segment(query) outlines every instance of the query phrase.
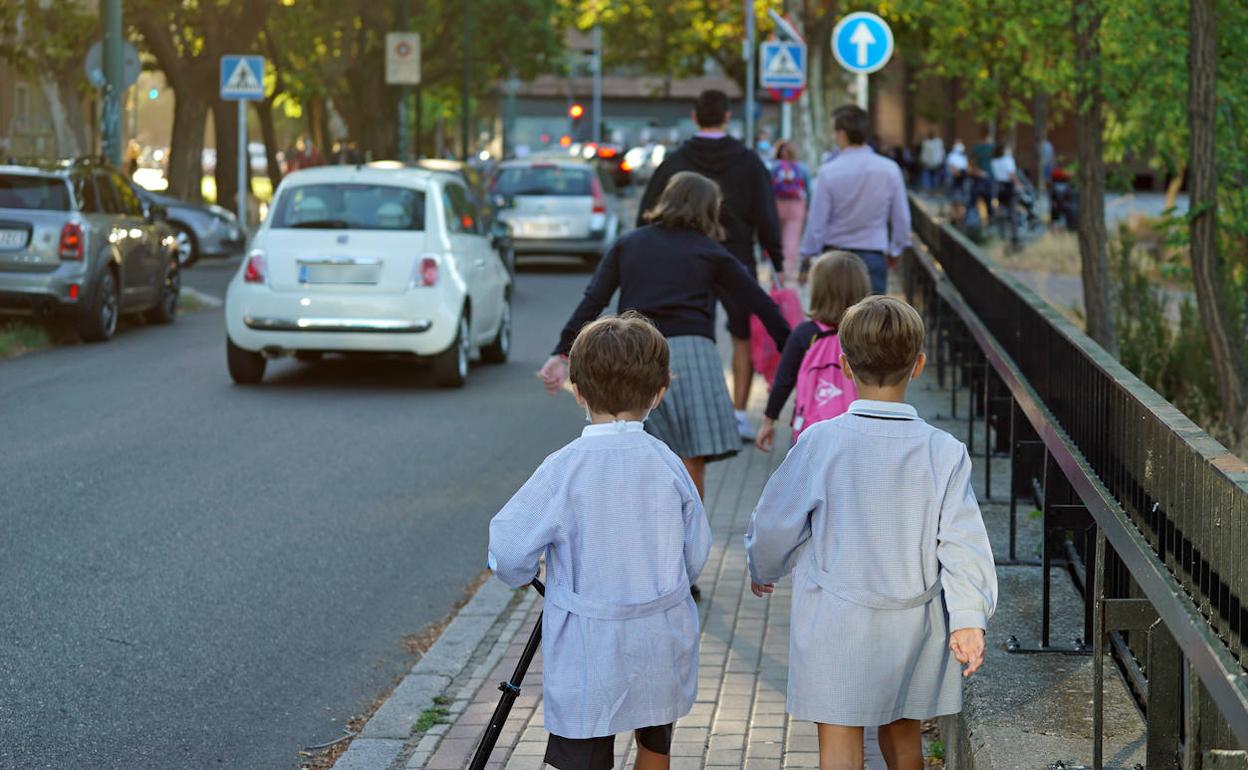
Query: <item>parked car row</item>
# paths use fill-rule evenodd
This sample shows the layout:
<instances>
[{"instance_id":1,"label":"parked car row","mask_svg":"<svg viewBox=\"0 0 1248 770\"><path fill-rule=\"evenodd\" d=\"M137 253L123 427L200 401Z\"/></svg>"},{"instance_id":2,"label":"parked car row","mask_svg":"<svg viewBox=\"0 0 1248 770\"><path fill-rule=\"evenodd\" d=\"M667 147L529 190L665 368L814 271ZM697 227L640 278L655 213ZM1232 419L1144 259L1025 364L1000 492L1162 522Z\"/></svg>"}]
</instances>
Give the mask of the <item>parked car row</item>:
<instances>
[{"instance_id":1,"label":"parked car row","mask_svg":"<svg viewBox=\"0 0 1248 770\"><path fill-rule=\"evenodd\" d=\"M516 254L569 254L595 262L618 235L620 224L609 165L556 155L501 163L487 182L477 169L453 162L385 163L315 167L288 174L275 192L271 212L253 236L225 297L226 363L231 378L242 385L261 382L270 359L291 355L306 359L328 354L401 354L430 360L437 384L453 388L465 383L472 360L502 364L510 354L512 327L511 301ZM170 322L175 318L183 268L205 255L235 253L244 248L245 236L231 213L217 206L192 204L144 190L98 160L79 160L46 165L0 167L0 311L71 315L85 340L111 338L121 313L141 312L155 322Z\"/></svg>"}]
</instances>

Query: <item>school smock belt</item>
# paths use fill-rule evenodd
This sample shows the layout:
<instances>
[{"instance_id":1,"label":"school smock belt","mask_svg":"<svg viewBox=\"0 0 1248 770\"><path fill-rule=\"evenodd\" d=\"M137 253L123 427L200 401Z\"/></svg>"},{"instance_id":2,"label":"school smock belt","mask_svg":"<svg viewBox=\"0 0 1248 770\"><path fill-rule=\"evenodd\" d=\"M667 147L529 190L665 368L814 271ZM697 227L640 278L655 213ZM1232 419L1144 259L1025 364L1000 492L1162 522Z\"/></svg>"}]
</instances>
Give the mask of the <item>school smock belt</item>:
<instances>
[{"instance_id":1,"label":"school smock belt","mask_svg":"<svg viewBox=\"0 0 1248 770\"><path fill-rule=\"evenodd\" d=\"M886 596L862 589L849 587L836 579L832 574L821 568L817 559L812 552L807 568L809 576L824 591L848 602L873 609L890 610L900 610L911 609L923 606L941 595L942 586L939 576L928 589L921 594L907 598L898 598Z\"/></svg>"},{"instance_id":2,"label":"school smock belt","mask_svg":"<svg viewBox=\"0 0 1248 770\"><path fill-rule=\"evenodd\" d=\"M588 598L576 593L562 585L547 586L544 602L581 617L609 620L623 620L644 617L660 613L672 608L678 606L690 598L690 586L686 577L676 589L653 600L637 604L623 604Z\"/></svg>"}]
</instances>

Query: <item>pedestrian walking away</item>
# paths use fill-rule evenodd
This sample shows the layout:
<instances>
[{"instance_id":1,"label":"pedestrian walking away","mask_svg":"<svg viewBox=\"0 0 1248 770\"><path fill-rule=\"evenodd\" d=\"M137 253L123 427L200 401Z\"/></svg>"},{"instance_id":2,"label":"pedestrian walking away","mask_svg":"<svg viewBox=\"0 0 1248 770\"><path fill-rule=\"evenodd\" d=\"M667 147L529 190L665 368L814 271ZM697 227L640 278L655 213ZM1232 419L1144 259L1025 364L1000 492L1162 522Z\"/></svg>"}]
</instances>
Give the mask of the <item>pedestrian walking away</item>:
<instances>
[{"instance_id":1,"label":"pedestrian walking away","mask_svg":"<svg viewBox=\"0 0 1248 770\"><path fill-rule=\"evenodd\" d=\"M961 224L964 219L970 194L969 163L964 144L956 140L946 159L946 167L949 181L948 192L951 210L950 215L952 221L956 224Z\"/></svg>"},{"instance_id":2,"label":"pedestrian walking away","mask_svg":"<svg viewBox=\"0 0 1248 770\"><path fill-rule=\"evenodd\" d=\"M927 137L922 143L920 152L921 174L921 188L925 191L937 190L943 186L946 155L944 142L933 130L929 130Z\"/></svg>"},{"instance_id":3,"label":"pedestrian walking away","mask_svg":"<svg viewBox=\"0 0 1248 770\"><path fill-rule=\"evenodd\" d=\"M763 451L771 451L774 440L774 425L795 386L797 395L793 418L794 440L814 423L839 416L856 397L856 389L841 369L839 358L841 350L837 330L844 313L852 306L870 294L871 288L866 266L858 256L849 252L829 252L815 260L811 269L810 319L796 326L786 343L766 407L756 446Z\"/></svg>"},{"instance_id":4,"label":"pedestrian walking away","mask_svg":"<svg viewBox=\"0 0 1248 770\"><path fill-rule=\"evenodd\" d=\"M867 145L870 123L868 113L857 106L848 105L839 108L833 113L835 140L842 152L818 171L801 249L804 262L831 249L856 253L868 267L873 292L881 294L887 292L887 272L895 257L911 244L909 205L902 173L896 162L877 154Z\"/></svg>"},{"instance_id":5,"label":"pedestrian walking away","mask_svg":"<svg viewBox=\"0 0 1248 770\"><path fill-rule=\"evenodd\" d=\"M797 276L799 271L801 238L806 216L810 184L809 174L804 165L797 161L796 147L790 141L782 140L776 147L776 160L771 170L773 192L775 196L781 231L784 266L783 274L791 278Z\"/></svg>"},{"instance_id":6,"label":"pedestrian walking away","mask_svg":"<svg viewBox=\"0 0 1248 770\"><path fill-rule=\"evenodd\" d=\"M576 335L570 354L572 390L591 422L577 439L548 457L490 523L489 566L504 583L516 588L534 581L544 554L547 573L542 629L544 720L549 733L544 762L562 770L605 770L612 767L614 735L635 730L639 770L667 769L673 722L691 710L697 691L699 616L689 589L708 560L712 535L699 494L682 463L662 442L642 431L646 416L661 401L672 376L668 342L650 322L634 312L592 322Z\"/></svg>"},{"instance_id":7,"label":"pedestrian walking away","mask_svg":"<svg viewBox=\"0 0 1248 770\"><path fill-rule=\"evenodd\" d=\"M855 382L859 397L845 414L807 429L764 488L745 538L752 592L761 597L773 591L775 582L793 571L787 711L793 718L817 722L821 767L862 767L864 726L879 726L879 741L890 768L923 768L920 721L961 711L962 681L982 666L986 625L996 606L997 582L989 541L972 486L971 463L965 446L948 434L927 424L905 400L907 384L925 368L923 320L911 306L893 297L872 296L848 309L839 327L844 372Z\"/></svg>"},{"instance_id":8,"label":"pedestrian walking away","mask_svg":"<svg viewBox=\"0 0 1248 770\"><path fill-rule=\"evenodd\" d=\"M990 164L990 173L996 187L997 217L1004 217L1004 224L998 220L1000 225L1008 229L1011 244L1017 248L1019 241L1018 225L1015 213L1015 195L1018 182L1018 170L1010 148L1006 145L1000 144L995 147L993 157Z\"/></svg>"},{"instance_id":9,"label":"pedestrian walking away","mask_svg":"<svg viewBox=\"0 0 1248 770\"><path fill-rule=\"evenodd\" d=\"M784 261L777 207L768 170L758 155L726 132L731 117L726 93L710 88L699 95L692 115L699 129L695 136L667 156L651 178L642 197L638 217L638 226L644 225L646 213L655 207L670 178L682 171L694 171L715 181L721 189L724 201L719 218L723 231L721 242L746 268L756 281L755 240L760 244L783 282ZM738 291L720 296L727 316L727 328L733 340L733 401L741 441L754 441L754 432L746 411L753 375L750 346L750 308Z\"/></svg>"},{"instance_id":10,"label":"pedestrian walking away","mask_svg":"<svg viewBox=\"0 0 1248 770\"><path fill-rule=\"evenodd\" d=\"M568 375L567 355L579 330L599 314L619 288L619 311L636 310L654 322L670 343L673 384L644 426L683 460L699 491L703 491L706 462L730 457L742 448L714 337L715 299L736 296L748 312L759 315L780 350L791 331L775 303L733 255L717 242L723 231L716 214L722 202L716 183L694 172L681 172L672 177L656 206L647 213L647 224L622 236L604 257L540 375L548 390L556 393Z\"/></svg>"}]
</instances>

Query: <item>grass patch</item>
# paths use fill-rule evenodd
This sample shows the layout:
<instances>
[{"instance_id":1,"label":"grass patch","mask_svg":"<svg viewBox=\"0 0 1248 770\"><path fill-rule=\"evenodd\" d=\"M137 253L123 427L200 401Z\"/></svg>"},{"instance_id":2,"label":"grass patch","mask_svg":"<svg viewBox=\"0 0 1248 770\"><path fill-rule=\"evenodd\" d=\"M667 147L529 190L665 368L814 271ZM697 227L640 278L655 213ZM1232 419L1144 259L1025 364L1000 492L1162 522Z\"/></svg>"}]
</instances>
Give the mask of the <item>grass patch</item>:
<instances>
[{"instance_id":1,"label":"grass patch","mask_svg":"<svg viewBox=\"0 0 1248 770\"><path fill-rule=\"evenodd\" d=\"M57 344L57 337L47 325L22 319L0 322L0 360L17 357L26 353L47 348Z\"/></svg>"},{"instance_id":2,"label":"grass patch","mask_svg":"<svg viewBox=\"0 0 1248 770\"><path fill-rule=\"evenodd\" d=\"M444 705L436 705L425 710L420 716L412 728L413 733L425 732L435 725L444 724L449 723L449 711Z\"/></svg>"},{"instance_id":3,"label":"grass patch","mask_svg":"<svg viewBox=\"0 0 1248 770\"><path fill-rule=\"evenodd\" d=\"M1043 511L1039 509L1032 509L1028 514L1029 518L1034 519L1039 519L1043 518Z\"/></svg>"},{"instance_id":4,"label":"grass patch","mask_svg":"<svg viewBox=\"0 0 1248 770\"><path fill-rule=\"evenodd\" d=\"M204 302L201 296L196 292L183 290L179 295L177 310L179 314L186 313L194 313L211 307L208 303Z\"/></svg>"},{"instance_id":5,"label":"grass patch","mask_svg":"<svg viewBox=\"0 0 1248 770\"><path fill-rule=\"evenodd\" d=\"M942 740L936 738L930 745L928 751L928 756L932 759L944 761L945 755L945 748Z\"/></svg>"},{"instance_id":6,"label":"grass patch","mask_svg":"<svg viewBox=\"0 0 1248 770\"><path fill-rule=\"evenodd\" d=\"M446 706L450 704L452 700L449 696L442 694L433 697L433 704L440 706Z\"/></svg>"}]
</instances>

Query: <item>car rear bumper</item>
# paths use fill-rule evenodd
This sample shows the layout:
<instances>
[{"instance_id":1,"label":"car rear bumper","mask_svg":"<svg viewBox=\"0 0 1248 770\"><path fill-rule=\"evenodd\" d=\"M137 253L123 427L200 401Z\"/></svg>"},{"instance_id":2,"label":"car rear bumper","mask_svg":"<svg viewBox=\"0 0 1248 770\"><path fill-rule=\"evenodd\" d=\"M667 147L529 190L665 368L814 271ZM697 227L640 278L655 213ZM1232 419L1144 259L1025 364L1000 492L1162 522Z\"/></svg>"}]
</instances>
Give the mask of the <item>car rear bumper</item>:
<instances>
[{"instance_id":1,"label":"car rear bumper","mask_svg":"<svg viewBox=\"0 0 1248 770\"><path fill-rule=\"evenodd\" d=\"M0 313L39 314L73 312L79 307L82 300L90 294L87 278L82 263L64 263L51 272L17 271L0 270ZM70 297L74 286L78 287L77 299Z\"/></svg>"},{"instance_id":2,"label":"car rear bumper","mask_svg":"<svg viewBox=\"0 0 1248 770\"><path fill-rule=\"evenodd\" d=\"M605 238L601 236L581 239L546 239L512 237L512 244L517 255L547 254L598 255L605 250Z\"/></svg>"},{"instance_id":3,"label":"car rear bumper","mask_svg":"<svg viewBox=\"0 0 1248 770\"><path fill-rule=\"evenodd\" d=\"M458 318L443 310L441 301L422 302L417 295L420 289L398 294L336 295L273 292L267 288L234 283L227 294L225 312L228 335L236 346L252 351L293 352L304 350L408 353L421 356L437 355L450 347L458 328Z\"/></svg>"}]
</instances>

